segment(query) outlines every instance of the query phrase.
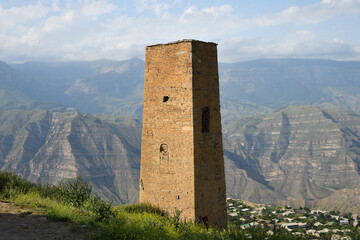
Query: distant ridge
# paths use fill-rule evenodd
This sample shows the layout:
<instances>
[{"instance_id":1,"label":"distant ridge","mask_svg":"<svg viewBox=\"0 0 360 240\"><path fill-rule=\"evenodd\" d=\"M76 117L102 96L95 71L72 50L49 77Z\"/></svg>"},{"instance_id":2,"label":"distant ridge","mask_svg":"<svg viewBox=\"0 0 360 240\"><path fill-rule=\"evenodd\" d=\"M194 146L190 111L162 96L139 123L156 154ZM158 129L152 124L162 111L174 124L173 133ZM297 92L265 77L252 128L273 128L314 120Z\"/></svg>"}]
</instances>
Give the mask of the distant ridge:
<instances>
[{"instance_id":1,"label":"distant ridge","mask_svg":"<svg viewBox=\"0 0 360 240\"><path fill-rule=\"evenodd\" d=\"M280 108L292 105L314 105L323 108L341 108L360 114L360 81L360 61L337 61L321 59L289 59L262 59L233 63L219 63L220 84L223 119L225 123L237 118L260 115ZM63 105L76 108L82 111L92 113L104 113L112 115L126 115L141 119L142 111L143 84L144 74L144 63L142 59L134 58L123 61L102 60L83 62L31 62L20 64L11 64L10 66L20 71L31 79L32 85L36 87L37 94L23 93L39 101L59 102Z\"/></svg>"}]
</instances>

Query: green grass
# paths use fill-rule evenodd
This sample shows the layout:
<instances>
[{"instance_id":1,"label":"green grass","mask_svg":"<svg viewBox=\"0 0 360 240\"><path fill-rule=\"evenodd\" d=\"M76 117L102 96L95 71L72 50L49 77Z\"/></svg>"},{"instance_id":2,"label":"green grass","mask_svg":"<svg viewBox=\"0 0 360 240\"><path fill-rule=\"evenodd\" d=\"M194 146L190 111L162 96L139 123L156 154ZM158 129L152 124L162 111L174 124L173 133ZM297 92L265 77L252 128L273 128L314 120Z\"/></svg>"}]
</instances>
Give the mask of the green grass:
<instances>
[{"instance_id":1,"label":"green grass","mask_svg":"<svg viewBox=\"0 0 360 240\"><path fill-rule=\"evenodd\" d=\"M39 193L35 192L30 192L26 194L20 194L10 199L14 204L25 208L36 209L40 210L42 212L47 216L55 220L65 221L69 222L80 223L88 224L92 220L90 214L80 214L79 209L63 204L56 200L48 198L43 198Z\"/></svg>"},{"instance_id":2,"label":"green grass","mask_svg":"<svg viewBox=\"0 0 360 240\"><path fill-rule=\"evenodd\" d=\"M135 204L112 206L110 202L105 202L96 194L91 193L92 187L80 178L65 180L61 182L56 186L43 185L31 183L16 175L10 172L0 171L0 199L9 201L16 205L35 211L43 213L46 216L55 220L72 222L75 230L77 226L86 225L90 238L99 240L106 239L185 239L204 239L208 240L219 239L249 239L249 235L254 239L266 239L270 240L281 239L311 239L309 238L295 238L290 233L285 230L281 230L271 235L266 234L270 229L264 228L254 228L243 230L230 222L227 230L220 230L212 228L207 228L203 225L189 221L182 221L179 217L180 212L172 216L160 209L154 207L148 204Z\"/></svg>"}]
</instances>

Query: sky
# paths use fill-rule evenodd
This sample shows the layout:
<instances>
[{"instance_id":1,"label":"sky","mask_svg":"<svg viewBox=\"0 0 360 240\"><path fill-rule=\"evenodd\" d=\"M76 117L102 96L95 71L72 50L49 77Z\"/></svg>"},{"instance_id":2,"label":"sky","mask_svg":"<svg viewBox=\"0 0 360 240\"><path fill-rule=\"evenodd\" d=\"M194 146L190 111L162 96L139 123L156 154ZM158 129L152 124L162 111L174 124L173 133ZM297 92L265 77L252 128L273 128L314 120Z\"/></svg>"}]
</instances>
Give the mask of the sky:
<instances>
[{"instance_id":1,"label":"sky","mask_svg":"<svg viewBox=\"0 0 360 240\"><path fill-rule=\"evenodd\" d=\"M300 58L346 60L360 60L360 0L278 0L274 1L262 0L152 0L0 0L0 60L10 63L30 61L86 61L102 59L117 60L124 60L136 57L144 59L145 46L154 44L170 42L183 39L194 39L218 43L218 57L220 62L236 62L264 58Z\"/></svg>"}]
</instances>

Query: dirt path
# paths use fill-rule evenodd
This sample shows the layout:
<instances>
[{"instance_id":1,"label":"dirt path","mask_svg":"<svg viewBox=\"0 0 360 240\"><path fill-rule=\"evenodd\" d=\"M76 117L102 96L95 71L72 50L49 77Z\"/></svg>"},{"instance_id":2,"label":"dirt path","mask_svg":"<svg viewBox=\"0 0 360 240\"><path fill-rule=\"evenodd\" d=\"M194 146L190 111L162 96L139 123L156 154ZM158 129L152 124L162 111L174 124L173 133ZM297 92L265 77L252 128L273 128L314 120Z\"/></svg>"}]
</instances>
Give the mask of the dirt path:
<instances>
[{"instance_id":1,"label":"dirt path","mask_svg":"<svg viewBox=\"0 0 360 240\"><path fill-rule=\"evenodd\" d=\"M71 231L71 228L69 223L53 221L37 213L30 210L20 208L9 203L3 202L0 201L0 240L20 240L24 239L29 240L55 240L59 239L66 240L76 240L76 239L80 240L87 239L87 234L85 230L75 232Z\"/></svg>"}]
</instances>

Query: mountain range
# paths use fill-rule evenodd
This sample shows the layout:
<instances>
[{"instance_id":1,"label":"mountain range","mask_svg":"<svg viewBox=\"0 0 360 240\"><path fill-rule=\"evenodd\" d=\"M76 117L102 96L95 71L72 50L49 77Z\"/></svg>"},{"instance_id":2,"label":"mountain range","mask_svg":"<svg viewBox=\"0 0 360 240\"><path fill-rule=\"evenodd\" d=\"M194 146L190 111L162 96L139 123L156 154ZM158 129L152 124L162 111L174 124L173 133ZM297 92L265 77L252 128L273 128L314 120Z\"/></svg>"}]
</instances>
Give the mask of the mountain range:
<instances>
[{"instance_id":1,"label":"mountain range","mask_svg":"<svg viewBox=\"0 0 360 240\"><path fill-rule=\"evenodd\" d=\"M285 200L289 202L300 199L309 201L326 198L339 190L359 188L360 180L360 117L348 111L338 109L326 110L313 106L292 106L280 110L244 121L240 120L232 123L224 128L224 140L225 156L227 160L227 174L228 194L234 197L256 202L272 203Z\"/></svg>"},{"instance_id":2,"label":"mountain range","mask_svg":"<svg viewBox=\"0 0 360 240\"><path fill-rule=\"evenodd\" d=\"M360 196L355 191L360 185L360 116L360 62L342 62L327 60L288 59L265 59L230 64L220 63L219 67L225 162L228 196L256 202L299 204L325 207L329 204L337 208L343 207L341 193L343 190L355 199ZM138 198L138 180L139 176L144 62L138 58L125 61L64 62L60 63L31 62L9 65L0 61L0 169L12 170L33 181L53 184L62 179L79 175L92 183L95 189L108 199L114 198L116 203L136 202ZM356 208L352 204L346 208L360 212L360 208Z\"/></svg>"},{"instance_id":3,"label":"mountain range","mask_svg":"<svg viewBox=\"0 0 360 240\"><path fill-rule=\"evenodd\" d=\"M235 119L258 115L291 105L314 105L323 108L341 108L360 114L360 84L358 80L360 75L360 62L346 62L327 60L289 59L262 59L236 63L219 63L219 70L223 122L226 123ZM142 109L144 64L142 60L136 58L124 61L111 61L103 60L88 62L65 62L61 63L35 62L8 65L2 62L0 66L2 74L6 73L14 88L35 101L56 103L75 108L88 113L103 113L115 116L122 115L142 119Z\"/></svg>"}]
</instances>

